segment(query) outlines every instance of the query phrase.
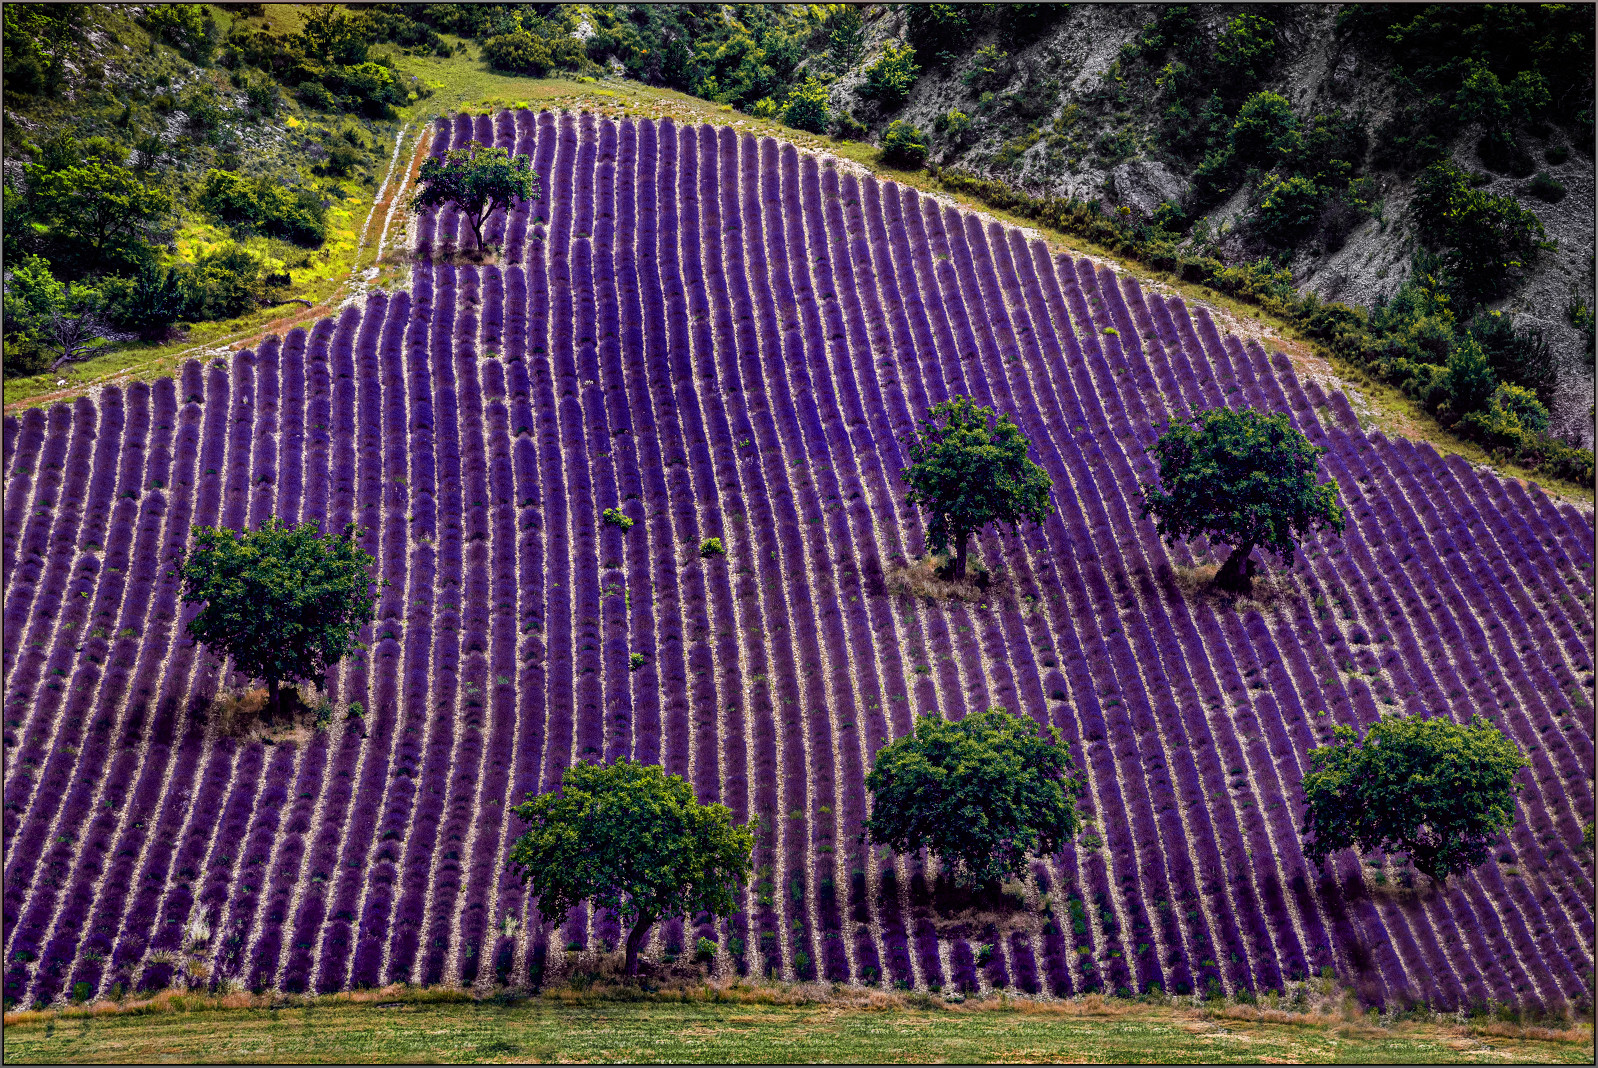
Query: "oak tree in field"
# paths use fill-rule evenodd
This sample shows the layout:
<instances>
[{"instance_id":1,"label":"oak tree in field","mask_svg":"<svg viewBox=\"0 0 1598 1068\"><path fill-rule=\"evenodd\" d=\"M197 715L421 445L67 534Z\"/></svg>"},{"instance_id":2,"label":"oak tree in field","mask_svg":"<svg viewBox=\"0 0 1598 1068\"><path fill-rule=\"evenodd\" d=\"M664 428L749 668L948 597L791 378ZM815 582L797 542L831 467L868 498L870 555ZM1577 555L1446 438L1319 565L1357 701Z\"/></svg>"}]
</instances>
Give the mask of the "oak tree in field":
<instances>
[{"instance_id":1,"label":"oak tree in field","mask_svg":"<svg viewBox=\"0 0 1598 1068\"><path fill-rule=\"evenodd\" d=\"M195 527L192 546L181 565L183 601L203 605L187 626L190 636L219 655L231 657L237 671L266 680L272 717L279 715L279 681L321 679L332 665L361 646L356 637L361 626L373 618L373 558L358 545L356 524L349 524L342 534L323 536L314 522L290 526L271 516L258 530L239 532L221 528Z\"/></svg>"},{"instance_id":2,"label":"oak tree in field","mask_svg":"<svg viewBox=\"0 0 1598 1068\"><path fill-rule=\"evenodd\" d=\"M518 202L539 197L539 180L527 155L511 156L504 147L486 147L474 140L462 148L449 150L442 158L430 158L423 162L418 177L420 188L412 199L412 211L450 205L460 211L472 228L478 249L482 250L482 226L496 210L507 210Z\"/></svg>"},{"instance_id":3,"label":"oak tree in field","mask_svg":"<svg viewBox=\"0 0 1598 1068\"><path fill-rule=\"evenodd\" d=\"M1194 410L1188 420L1174 421L1151 449L1158 464L1158 482L1141 486L1144 517L1154 516L1159 533L1168 543L1202 536L1234 548L1217 575L1217 583L1227 589L1247 590L1253 575L1250 555L1256 547L1270 550L1292 563L1297 541L1325 527L1340 533L1345 528L1335 480L1316 482L1318 457L1327 450L1312 445L1283 413L1267 414L1250 408L1238 409Z\"/></svg>"},{"instance_id":4,"label":"oak tree in field","mask_svg":"<svg viewBox=\"0 0 1598 1068\"><path fill-rule=\"evenodd\" d=\"M924 847L941 859L961 885L986 885L1021 871L1028 854L1046 855L1057 852L1081 829L1075 801L1083 786L1071 776L1073 762L1055 727L1042 731L1030 718L1015 716L999 706L953 723L931 714L919 717L912 733L880 749L865 782L873 798L867 829L871 840L906 854Z\"/></svg>"},{"instance_id":5,"label":"oak tree in field","mask_svg":"<svg viewBox=\"0 0 1598 1068\"><path fill-rule=\"evenodd\" d=\"M969 537L991 522L1016 528L1023 519L1041 524L1048 515L1051 481L1045 471L1027 457L1029 443L1008 414L1000 414L995 423L993 410L958 395L933 407L930 418L921 421L916 432L905 442L910 463L901 475L910 488L907 501L928 513L927 542L928 552L954 551L953 577L957 582L965 577Z\"/></svg>"},{"instance_id":6,"label":"oak tree in field","mask_svg":"<svg viewBox=\"0 0 1598 1068\"><path fill-rule=\"evenodd\" d=\"M531 827L512 845L508 864L524 878L542 916L560 924L570 908L585 900L616 914L628 932L625 945L626 975L637 975L639 950L655 922L704 912L725 917L737 909L735 889L750 874L753 834L747 826L735 826L725 805L698 805L692 787L679 776L667 776L659 765L645 765L624 759L608 766L580 763L567 768L560 791L532 796L513 811Z\"/></svg>"},{"instance_id":7,"label":"oak tree in field","mask_svg":"<svg viewBox=\"0 0 1598 1068\"><path fill-rule=\"evenodd\" d=\"M1513 776L1528 763L1517 745L1479 715L1467 728L1441 716L1428 719L1395 715L1382 718L1360 739L1351 727L1337 726L1334 743L1310 751L1310 772L1304 776L1306 856L1317 862L1344 848L1407 854L1417 869L1440 882L1486 860L1493 839L1513 825L1516 793L1521 786Z\"/></svg>"}]
</instances>

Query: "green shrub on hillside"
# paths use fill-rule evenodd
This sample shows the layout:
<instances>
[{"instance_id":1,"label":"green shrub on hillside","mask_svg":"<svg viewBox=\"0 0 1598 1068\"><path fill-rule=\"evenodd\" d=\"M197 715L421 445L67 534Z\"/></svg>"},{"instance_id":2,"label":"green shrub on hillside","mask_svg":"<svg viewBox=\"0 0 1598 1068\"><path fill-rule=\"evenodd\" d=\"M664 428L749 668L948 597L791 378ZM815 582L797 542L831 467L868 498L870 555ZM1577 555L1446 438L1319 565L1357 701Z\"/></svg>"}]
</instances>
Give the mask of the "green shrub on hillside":
<instances>
[{"instance_id":1,"label":"green shrub on hillside","mask_svg":"<svg viewBox=\"0 0 1598 1068\"><path fill-rule=\"evenodd\" d=\"M326 238L326 213L316 192L308 188L290 189L268 177L251 178L227 171L211 170L206 174L202 188L196 199L197 205L223 222L285 239L306 247L318 247Z\"/></svg>"},{"instance_id":2,"label":"green shrub on hillside","mask_svg":"<svg viewBox=\"0 0 1598 1068\"><path fill-rule=\"evenodd\" d=\"M488 38L483 45L483 57L493 69L544 78L554 69L579 70L587 63L587 54L583 42L543 19L524 17L518 30Z\"/></svg>"},{"instance_id":3,"label":"green shrub on hillside","mask_svg":"<svg viewBox=\"0 0 1598 1068\"><path fill-rule=\"evenodd\" d=\"M891 112L903 104L920 71L920 67L915 63L916 51L910 45L890 40L885 45L882 55L866 70L866 80L859 90L862 96L876 100L883 110Z\"/></svg>"},{"instance_id":4,"label":"green shrub on hillside","mask_svg":"<svg viewBox=\"0 0 1598 1068\"><path fill-rule=\"evenodd\" d=\"M179 51L185 58L200 66L209 66L215 54L217 31L212 15L204 4L151 4L137 20L154 38L163 41Z\"/></svg>"},{"instance_id":5,"label":"green shrub on hillside","mask_svg":"<svg viewBox=\"0 0 1598 1068\"><path fill-rule=\"evenodd\" d=\"M1416 182L1413 206L1422 242L1439 253L1446 277L1443 286L1461 307L1471 309L1506 292L1533 265L1546 232L1537 216L1511 197L1494 195L1472 187L1469 175L1451 162L1441 161L1425 169Z\"/></svg>"},{"instance_id":6,"label":"green shrub on hillside","mask_svg":"<svg viewBox=\"0 0 1598 1068\"><path fill-rule=\"evenodd\" d=\"M828 103L829 95L825 84L818 78L812 76L790 93L782 108L782 122L792 128L822 134L826 133L829 119Z\"/></svg>"},{"instance_id":7,"label":"green shrub on hillside","mask_svg":"<svg viewBox=\"0 0 1598 1068\"><path fill-rule=\"evenodd\" d=\"M903 120L895 119L889 126L882 136L880 148L883 161L902 168L920 168L925 162L928 150L920 131Z\"/></svg>"}]
</instances>

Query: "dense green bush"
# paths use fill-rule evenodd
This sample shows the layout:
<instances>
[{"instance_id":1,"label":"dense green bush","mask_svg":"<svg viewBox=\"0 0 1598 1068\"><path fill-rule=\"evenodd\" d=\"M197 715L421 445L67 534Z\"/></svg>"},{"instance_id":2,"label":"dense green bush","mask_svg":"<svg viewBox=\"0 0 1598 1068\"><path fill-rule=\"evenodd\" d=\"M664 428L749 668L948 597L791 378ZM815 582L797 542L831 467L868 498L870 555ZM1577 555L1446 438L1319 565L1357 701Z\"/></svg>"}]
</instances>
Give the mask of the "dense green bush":
<instances>
[{"instance_id":1,"label":"dense green bush","mask_svg":"<svg viewBox=\"0 0 1598 1068\"><path fill-rule=\"evenodd\" d=\"M1545 171L1540 171L1534 177L1528 186L1528 193L1548 203L1557 203L1565 197L1567 191L1564 185L1552 177Z\"/></svg>"},{"instance_id":2,"label":"dense green bush","mask_svg":"<svg viewBox=\"0 0 1598 1068\"><path fill-rule=\"evenodd\" d=\"M209 66L215 54L217 31L212 15L204 4L150 4L138 21L153 37L170 45L191 61L201 66Z\"/></svg>"},{"instance_id":3,"label":"dense green bush","mask_svg":"<svg viewBox=\"0 0 1598 1068\"><path fill-rule=\"evenodd\" d=\"M134 276L112 276L103 280L102 287L112 321L117 327L147 341L166 341L172 336L174 323L195 317L193 289L188 271L180 266L169 267L151 263L144 265Z\"/></svg>"},{"instance_id":4,"label":"dense green bush","mask_svg":"<svg viewBox=\"0 0 1598 1068\"><path fill-rule=\"evenodd\" d=\"M916 51L910 45L891 40L884 47L883 53L866 71L866 80L859 92L864 96L877 101L885 111L894 111L903 104L920 71L920 67L915 63Z\"/></svg>"},{"instance_id":5,"label":"dense green bush","mask_svg":"<svg viewBox=\"0 0 1598 1068\"><path fill-rule=\"evenodd\" d=\"M1305 233L1318 219L1326 199L1326 190L1311 179L1297 175L1283 178L1273 172L1262 176L1259 184L1255 223L1257 232L1270 243L1279 246L1289 244Z\"/></svg>"},{"instance_id":6,"label":"dense green bush","mask_svg":"<svg viewBox=\"0 0 1598 1068\"><path fill-rule=\"evenodd\" d=\"M882 160L892 165L908 169L921 167L925 162L928 150L920 131L904 120L896 119L888 127L881 139L880 147Z\"/></svg>"},{"instance_id":7,"label":"dense green bush","mask_svg":"<svg viewBox=\"0 0 1598 1068\"><path fill-rule=\"evenodd\" d=\"M1271 166L1283 159L1292 159L1300 145L1297 119L1288 100L1275 92L1263 91L1251 96L1244 102L1232 127L1231 140L1233 150L1238 159L1245 164Z\"/></svg>"},{"instance_id":8,"label":"dense green bush","mask_svg":"<svg viewBox=\"0 0 1598 1068\"><path fill-rule=\"evenodd\" d=\"M584 66L588 57L583 42L542 18L524 17L519 28L512 32L490 37L483 43L483 56L493 69L543 78L554 69L577 70Z\"/></svg>"},{"instance_id":9,"label":"dense green bush","mask_svg":"<svg viewBox=\"0 0 1598 1068\"><path fill-rule=\"evenodd\" d=\"M1534 327L1517 330L1510 315L1500 311L1481 311L1469 321L1467 329L1485 351L1496 374L1502 379L1530 389L1546 402L1552 398L1557 376L1557 362L1541 330Z\"/></svg>"},{"instance_id":10,"label":"dense green bush","mask_svg":"<svg viewBox=\"0 0 1598 1068\"><path fill-rule=\"evenodd\" d=\"M232 318L253 310L271 299L276 287L271 284L270 266L264 259L233 243L226 243L216 249L201 255L187 272L190 304L189 315L198 320L215 320Z\"/></svg>"},{"instance_id":11,"label":"dense green bush","mask_svg":"<svg viewBox=\"0 0 1598 1068\"><path fill-rule=\"evenodd\" d=\"M829 96L826 86L820 79L812 76L801 85L792 90L783 106L782 122L789 127L820 134L826 132L829 120L828 102Z\"/></svg>"},{"instance_id":12,"label":"dense green bush","mask_svg":"<svg viewBox=\"0 0 1598 1068\"><path fill-rule=\"evenodd\" d=\"M1417 179L1413 206L1422 242L1440 253L1442 268L1447 277L1444 287L1462 308L1471 309L1506 292L1534 263L1545 231L1538 217L1509 196L1497 196L1472 187L1470 176L1450 161L1440 161L1429 166Z\"/></svg>"},{"instance_id":13,"label":"dense green bush","mask_svg":"<svg viewBox=\"0 0 1598 1068\"><path fill-rule=\"evenodd\" d=\"M306 247L318 247L326 238L326 212L316 191L307 188L291 189L268 177L251 178L227 171L211 170L206 174L202 188L196 199L197 205L223 222L287 240Z\"/></svg>"}]
</instances>

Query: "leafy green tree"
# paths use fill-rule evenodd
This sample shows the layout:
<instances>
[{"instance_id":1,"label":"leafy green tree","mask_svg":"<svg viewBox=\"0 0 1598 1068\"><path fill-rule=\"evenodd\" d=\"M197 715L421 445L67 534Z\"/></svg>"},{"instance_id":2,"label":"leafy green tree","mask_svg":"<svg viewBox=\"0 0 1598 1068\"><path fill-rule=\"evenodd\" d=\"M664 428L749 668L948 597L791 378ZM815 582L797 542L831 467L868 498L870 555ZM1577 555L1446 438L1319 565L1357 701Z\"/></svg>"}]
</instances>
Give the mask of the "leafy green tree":
<instances>
[{"instance_id":1,"label":"leafy green tree","mask_svg":"<svg viewBox=\"0 0 1598 1068\"><path fill-rule=\"evenodd\" d=\"M692 787L679 776L666 776L660 765L645 765L623 759L610 766L580 763L566 769L560 791L533 796L512 811L531 827L511 847L508 863L527 882L541 915L560 924L570 909L584 900L616 914L628 931L625 947L626 975L636 976L639 950L655 922L700 913L727 916L737 908L735 889L750 874L753 833L747 826L735 826L725 805L697 803Z\"/></svg>"},{"instance_id":2,"label":"leafy green tree","mask_svg":"<svg viewBox=\"0 0 1598 1068\"><path fill-rule=\"evenodd\" d=\"M76 279L87 275L132 270L153 256L151 241L162 236L172 210L172 198L166 191L149 186L121 162L125 152L104 138L95 137L81 143L66 135L41 147L36 159L23 167L27 212L37 233L32 239L59 277Z\"/></svg>"},{"instance_id":3,"label":"leafy green tree","mask_svg":"<svg viewBox=\"0 0 1598 1068\"><path fill-rule=\"evenodd\" d=\"M266 680L272 717L280 712L279 682L322 678L330 666L360 647L358 629L372 619L374 600L373 558L358 545L356 524L350 523L341 535L322 535L314 522L290 526L271 516L258 530L240 532L219 528L194 527L192 545L181 565L183 601L203 605L188 625L188 634L220 655L231 657L237 671Z\"/></svg>"},{"instance_id":4,"label":"leafy green tree","mask_svg":"<svg viewBox=\"0 0 1598 1068\"><path fill-rule=\"evenodd\" d=\"M1016 528L1023 519L1040 524L1048 517L1051 481L1044 470L1027 457L1028 442L1008 414L1001 414L994 424L994 411L958 395L933 407L931 414L905 442L910 463L901 473L910 490L907 502L928 512L927 543L929 553L955 549L953 576L957 581L965 577L969 536L992 522Z\"/></svg>"},{"instance_id":5,"label":"leafy green tree","mask_svg":"<svg viewBox=\"0 0 1598 1068\"><path fill-rule=\"evenodd\" d=\"M131 338L112 327L103 296L98 289L79 283L58 281L43 258L29 255L7 275L4 304L6 334L13 340L7 346L7 369L15 373L37 373L47 368L55 372L67 363L87 360L115 344ZM30 360L30 350L37 355Z\"/></svg>"},{"instance_id":6,"label":"leafy green tree","mask_svg":"<svg viewBox=\"0 0 1598 1068\"><path fill-rule=\"evenodd\" d=\"M1352 727L1337 726L1333 744L1316 748L1309 755L1311 771L1304 776L1306 856L1319 863L1341 849L1407 853L1417 869L1440 882L1486 860L1492 840L1514 824L1515 795L1521 786L1514 774L1528 763L1516 744L1478 714L1466 728L1445 717L1424 718L1395 715L1382 718L1360 739Z\"/></svg>"},{"instance_id":7,"label":"leafy green tree","mask_svg":"<svg viewBox=\"0 0 1598 1068\"><path fill-rule=\"evenodd\" d=\"M839 70L846 71L853 67L863 55L865 46L864 18L859 7L853 4L831 5L825 24L828 34L828 44Z\"/></svg>"},{"instance_id":8,"label":"leafy green tree","mask_svg":"<svg viewBox=\"0 0 1598 1068\"><path fill-rule=\"evenodd\" d=\"M1241 14L1230 20L1217 39L1214 51L1214 61L1223 79L1237 85L1252 85L1267 73L1274 61L1276 53L1276 26L1269 19L1253 14Z\"/></svg>"},{"instance_id":9,"label":"leafy green tree","mask_svg":"<svg viewBox=\"0 0 1598 1068\"><path fill-rule=\"evenodd\" d=\"M1446 366L1445 385L1449 406L1457 416L1486 407L1499 383L1485 351L1477 340L1468 333L1458 337L1448 356Z\"/></svg>"},{"instance_id":10,"label":"leafy green tree","mask_svg":"<svg viewBox=\"0 0 1598 1068\"><path fill-rule=\"evenodd\" d=\"M1012 715L997 706L952 723L932 714L920 716L912 733L880 749L865 782L873 798L866 830L873 841L905 854L925 847L952 869L955 880L963 885L987 885L1022 870L1027 856L1056 853L1079 832L1081 822L1074 803L1083 786L1070 775L1074 765L1056 727L1042 730L1029 718Z\"/></svg>"},{"instance_id":11,"label":"leafy green tree","mask_svg":"<svg viewBox=\"0 0 1598 1068\"><path fill-rule=\"evenodd\" d=\"M819 78L812 77L791 91L783 106L782 123L792 128L820 134L826 133L829 119L829 96L826 86Z\"/></svg>"},{"instance_id":12,"label":"leafy green tree","mask_svg":"<svg viewBox=\"0 0 1598 1068\"><path fill-rule=\"evenodd\" d=\"M474 140L461 149L450 150L442 160L435 157L424 161L419 172L420 189L412 199L412 210L418 211L447 204L454 206L466 217L473 230L478 249L482 248L481 227L495 210L507 210L516 203L539 196L539 180L527 155L510 156L504 147L486 147Z\"/></svg>"},{"instance_id":13,"label":"leafy green tree","mask_svg":"<svg viewBox=\"0 0 1598 1068\"><path fill-rule=\"evenodd\" d=\"M1222 588L1248 589L1253 569L1250 555L1257 546L1273 551L1291 563L1297 540L1326 527L1340 533L1345 525L1335 481L1316 483L1317 458L1327 450L1312 445L1283 413L1266 414L1250 408L1204 410L1193 409L1189 419L1172 423L1151 449L1158 464L1158 481L1141 486L1144 517L1154 516L1159 533L1169 544L1202 536L1235 547L1216 578Z\"/></svg>"},{"instance_id":14,"label":"leafy green tree","mask_svg":"<svg viewBox=\"0 0 1598 1068\"><path fill-rule=\"evenodd\" d=\"M915 61L915 48L892 40L885 44L882 55L866 69L866 79L860 90L862 96L876 99L885 111L894 111L903 104L920 71Z\"/></svg>"},{"instance_id":15,"label":"leafy green tree","mask_svg":"<svg viewBox=\"0 0 1598 1068\"><path fill-rule=\"evenodd\" d=\"M305 10L303 25L297 41L306 56L316 62L328 66L353 66L367 62L371 30L365 19L340 10L333 4L310 5Z\"/></svg>"}]
</instances>

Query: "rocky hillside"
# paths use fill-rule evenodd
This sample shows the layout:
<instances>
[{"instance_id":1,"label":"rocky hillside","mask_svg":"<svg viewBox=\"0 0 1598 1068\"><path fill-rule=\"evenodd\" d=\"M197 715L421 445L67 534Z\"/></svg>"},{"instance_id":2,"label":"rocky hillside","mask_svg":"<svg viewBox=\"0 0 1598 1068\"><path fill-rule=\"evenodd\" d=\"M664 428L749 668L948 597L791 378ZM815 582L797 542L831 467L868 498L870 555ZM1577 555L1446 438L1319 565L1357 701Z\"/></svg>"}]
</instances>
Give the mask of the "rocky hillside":
<instances>
[{"instance_id":1,"label":"rocky hillside","mask_svg":"<svg viewBox=\"0 0 1598 1068\"><path fill-rule=\"evenodd\" d=\"M1592 8L1556 27L1522 27L1552 89L1549 101L1516 108L1516 75L1534 65L1507 46L1493 53L1493 27L1419 25L1396 57L1383 20L1418 16L1423 9L1346 11L1338 5L1196 6L1189 11L1164 5L1083 4L1024 14L951 10L940 24L935 5L867 5L861 56L827 86L833 114L853 114L878 132L895 118L917 127L929 149L928 163L946 171L964 170L1039 194L1101 201L1151 221L1161 209L1186 248L1203 248L1234 264L1268 255L1289 266L1297 287L1366 309L1399 294L1425 244L1414 204L1417 179L1428 157L1454 160L1480 194L1508 197L1534 214L1544 231L1535 261L1482 303L1510 313L1518 331L1539 330L1557 365L1557 385L1547 394L1555 434L1592 444L1592 308L1594 229L1591 69ZM1246 102L1259 93L1283 97L1304 142L1318 129L1332 146L1321 198L1294 227L1264 226L1271 182L1292 170L1265 154L1239 164L1219 183L1206 168ZM917 75L897 108L870 91L871 69L900 42L913 46ZM1574 68L1541 37L1570 36L1584 19L1586 59ZM1429 46L1431 71L1422 79L1403 67ZM1557 70L1578 92L1562 101ZM1505 128L1514 143L1511 151L1496 150ZM1494 116L1494 79L1506 114Z\"/></svg>"}]
</instances>

